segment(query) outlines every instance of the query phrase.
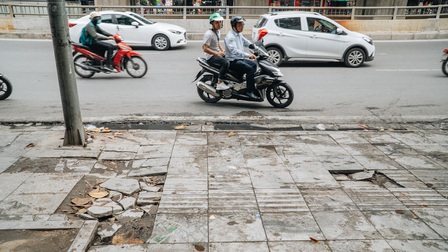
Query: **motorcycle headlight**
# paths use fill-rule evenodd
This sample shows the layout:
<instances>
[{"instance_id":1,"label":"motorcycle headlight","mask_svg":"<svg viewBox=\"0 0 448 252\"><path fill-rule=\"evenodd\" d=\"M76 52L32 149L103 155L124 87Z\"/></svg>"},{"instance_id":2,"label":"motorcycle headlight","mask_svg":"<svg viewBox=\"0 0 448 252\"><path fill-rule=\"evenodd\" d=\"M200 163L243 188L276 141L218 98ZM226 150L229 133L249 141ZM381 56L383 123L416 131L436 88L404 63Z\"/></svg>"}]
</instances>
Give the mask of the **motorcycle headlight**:
<instances>
[{"instance_id":1,"label":"motorcycle headlight","mask_svg":"<svg viewBox=\"0 0 448 252\"><path fill-rule=\"evenodd\" d=\"M175 30L170 29L169 31L172 33L179 35L183 32Z\"/></svg>"}]
</instances>

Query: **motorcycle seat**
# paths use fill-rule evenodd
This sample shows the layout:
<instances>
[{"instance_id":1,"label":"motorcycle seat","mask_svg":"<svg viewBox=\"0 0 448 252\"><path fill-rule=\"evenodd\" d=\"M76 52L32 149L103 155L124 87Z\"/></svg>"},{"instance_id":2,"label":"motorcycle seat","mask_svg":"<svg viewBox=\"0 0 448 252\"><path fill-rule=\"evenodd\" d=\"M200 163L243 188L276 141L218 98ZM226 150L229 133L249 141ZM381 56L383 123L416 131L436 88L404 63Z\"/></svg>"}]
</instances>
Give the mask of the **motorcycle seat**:
<instances>
[{"instance_id":1,"label":"motorcycle seat","mask_svg":"<svg viewBox=\"0 0 448 252\"><path fill-rule=\"evenodd\" d=\"M90 47L87 46L80 43L72 42L71 44L74 46L82 48L87 50L91 50Z\"/></svg>"},{"instance_id":2,"label":"motorcycle seat","mask_svg":"<svg viewBox=\"0 0 448 252\"><path fill-rule=\"evenodd\" d=\"M240 82L244 81L244 79L241 73L229 69L228 73L227 74L232 76L232 77L236 79ZM209 67L210 68L214 69L217 73L219 73L219 69L216 66L208 64L207 60L204 58L198 57L197 60L199 63ZM229 79L231 79L230 77Z\"/></svg>"}]
</instances>

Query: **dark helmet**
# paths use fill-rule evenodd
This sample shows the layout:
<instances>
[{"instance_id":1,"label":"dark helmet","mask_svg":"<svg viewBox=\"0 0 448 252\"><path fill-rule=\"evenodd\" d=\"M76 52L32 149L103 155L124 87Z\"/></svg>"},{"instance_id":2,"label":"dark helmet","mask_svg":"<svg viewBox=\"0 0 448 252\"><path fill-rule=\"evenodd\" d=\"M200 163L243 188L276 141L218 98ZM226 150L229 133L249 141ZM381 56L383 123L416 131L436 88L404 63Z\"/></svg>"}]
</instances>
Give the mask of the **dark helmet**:
<instances>
[{"instance_id":1,"label":"dark helmet","mask_svg":"<svg viewBox=\"0 0 448 252\"><path fill-rule=\"evenodd\" d=\"M247 21L242 17L240 16L237 16L233 17L230 21L230 23L232 28L235 27L238 22L243 22Z\"/></svg>"}]
</instances>

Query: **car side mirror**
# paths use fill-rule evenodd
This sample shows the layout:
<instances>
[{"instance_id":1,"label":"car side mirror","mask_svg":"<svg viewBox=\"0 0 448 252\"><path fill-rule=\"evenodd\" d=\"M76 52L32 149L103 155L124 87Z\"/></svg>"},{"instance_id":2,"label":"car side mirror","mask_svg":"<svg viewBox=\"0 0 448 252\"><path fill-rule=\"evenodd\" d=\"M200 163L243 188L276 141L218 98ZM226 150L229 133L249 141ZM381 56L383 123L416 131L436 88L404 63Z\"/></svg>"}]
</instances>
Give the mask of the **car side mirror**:
<instances>
[{"instance_id":1,"label":"car side mirror","mask_svg":"<svg viewBox=\"0 0 448 252\"><path fill-rule=\"evenodd\" d=\"M337 28L336 30L336 34L340 35L343 34L343 30L341 28Z\"/></svg>"},{"instance_id":2,"label":"car side mirror","mask_svg":"<svg viewBox=\"0 0 448 252\"><path fill-rule=\"evenodd\" d=\"M137 29L139 27L139 23L135 21L134 21L130 24L136 27Z\"/></svg>"}]
</instances>

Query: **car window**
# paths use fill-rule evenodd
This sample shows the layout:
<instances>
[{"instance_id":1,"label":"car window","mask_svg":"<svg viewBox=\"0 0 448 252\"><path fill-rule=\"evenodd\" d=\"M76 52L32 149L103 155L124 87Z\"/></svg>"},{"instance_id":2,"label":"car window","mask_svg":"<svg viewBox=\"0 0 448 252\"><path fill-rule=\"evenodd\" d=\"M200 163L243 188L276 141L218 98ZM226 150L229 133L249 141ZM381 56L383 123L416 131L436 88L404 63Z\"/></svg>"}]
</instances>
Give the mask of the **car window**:
<instances>
[{"instance_id":1,"label":"car window","mask_svg":"<svg viewBox=\"0 0 448 252\"><path fill-rule=\"evenodd\" d=\"M300 17L296 17L294 18L280 18L275 20L275 23L278 27L286 29L301 30L301 28Z\"/></svg>"},{"instance_id":2,"label":"car window","mask_svg":"<svg viewBox=\"0 0 448 252\"><path fill-rule=\"evenodd\" d=\"M152 21L151 21L141 16L134 13L131 13L130 16L140 21L141 23L146 24L152 24L156 22Z\"/></svg>"},{"instance_id":3,"label":"car window","mask_svg":"<svg viewBox=\"0 0 448 252\"><path fill-rule=\"evenodd\" d=\"M260 28L265 26L267 22L267 19L263 17L260 17L260 18L254 26L256 28Z\"/></svg>"},{"instance_id":4,"label":"car window","mask_svg":"<svg viewBox=\"0 0 448 252\"><path fill-rule=\"evenodd\" d=\"M102 14L101 17L102 23L113 23L112 19L112 15L110 14Z\"/></svg>"},{"instance_id":5,"label":"car window","mask_svg":"<svg viewBox=\"0 0 448 252\"><path fill-rule=\"evenodd\" d=\"M326 33L331 33L335 34L336 32L337 27L333 24L324 19L314 18L308 17L307 20L308 26L308 30L310 31Z\"/></svg>"},{"instance_id":6,"label":"car window","mask_svg":"<svg viewBox=\"0 0 448 252\"><path fill-rule=\"evenodd\" d=\"M120 14L115 14L115 16L117 24L122 25L132 25L132 22L136 21L135 20L128 16Z\"/></svg>"}]
</instances>

